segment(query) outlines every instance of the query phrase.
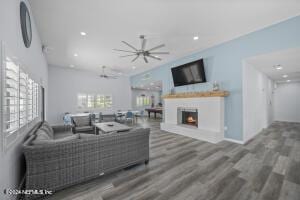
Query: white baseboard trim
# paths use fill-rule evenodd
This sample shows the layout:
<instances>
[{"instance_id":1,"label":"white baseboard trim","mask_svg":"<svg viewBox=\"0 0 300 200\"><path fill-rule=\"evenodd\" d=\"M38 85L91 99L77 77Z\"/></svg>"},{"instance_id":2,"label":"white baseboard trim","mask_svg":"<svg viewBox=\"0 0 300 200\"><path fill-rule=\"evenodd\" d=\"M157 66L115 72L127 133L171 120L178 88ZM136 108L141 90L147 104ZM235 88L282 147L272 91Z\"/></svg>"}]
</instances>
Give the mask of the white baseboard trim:
<instances>
[{"instance_id":1,"label":"white baseboard trim","mask_svg":"<svg viewBox=\"0 0 300 200\"><path fill-rule=\"evenodd\" d=\"M241 144L245 144L245 142L240 140L237 140L229 138L224 138L224 140L236 143Z\"/></svg>"}]
</instances>

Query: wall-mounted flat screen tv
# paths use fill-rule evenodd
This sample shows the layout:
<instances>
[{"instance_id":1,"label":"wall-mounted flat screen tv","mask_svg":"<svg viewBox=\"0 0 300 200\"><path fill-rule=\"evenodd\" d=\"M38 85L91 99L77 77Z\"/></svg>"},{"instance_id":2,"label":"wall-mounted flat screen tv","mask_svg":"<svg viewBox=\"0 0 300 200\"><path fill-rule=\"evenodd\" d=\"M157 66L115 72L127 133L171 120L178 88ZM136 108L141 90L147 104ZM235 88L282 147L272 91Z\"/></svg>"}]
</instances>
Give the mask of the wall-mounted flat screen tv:
<instances>
[{"instance_id":1,"label":"wall-mounted flat screen tv","mask_svg":"<svg viewBox=\"0 0 300 200\"><path fill-rule=\"evenodd\" d=\"M205 74L204 65L203 59L201 59L196 61L179 66L171 69L173 78L174 86L179 86L206 82L206 78Z\"/></svg>"}]
</instances>

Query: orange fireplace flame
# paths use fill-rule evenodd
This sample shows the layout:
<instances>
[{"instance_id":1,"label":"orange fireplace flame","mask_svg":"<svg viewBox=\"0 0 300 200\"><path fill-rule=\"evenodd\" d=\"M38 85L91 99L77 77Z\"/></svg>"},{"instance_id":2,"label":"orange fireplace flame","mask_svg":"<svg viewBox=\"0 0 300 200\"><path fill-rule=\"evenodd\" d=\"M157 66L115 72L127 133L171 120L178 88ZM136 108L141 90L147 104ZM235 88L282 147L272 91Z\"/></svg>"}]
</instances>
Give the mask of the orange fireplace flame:
<instances>
[{"instance_id":1,"label":"orange fireplace flame","mask_svg":"<svg viewBox=\"0 0 300 200\"><path fill-rule=\"evenodd\" d=\"M197 121L191 116L190 115L187 119L187 122L190 123L195 123Z\"/></svg>"}]
</instances>

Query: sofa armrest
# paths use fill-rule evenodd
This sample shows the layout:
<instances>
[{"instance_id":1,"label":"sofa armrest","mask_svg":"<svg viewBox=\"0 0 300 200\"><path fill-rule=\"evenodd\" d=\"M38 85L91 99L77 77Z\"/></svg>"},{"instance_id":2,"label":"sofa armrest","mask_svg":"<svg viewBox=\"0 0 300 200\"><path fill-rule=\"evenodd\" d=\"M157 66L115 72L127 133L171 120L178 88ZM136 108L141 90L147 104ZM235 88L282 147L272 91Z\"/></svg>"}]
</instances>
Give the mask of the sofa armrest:
<instances>
[{"instance_id":1,"label":"sofa armrest","mask_svg":"<svg viewBox=\"0 0 300 200\"><path fill-rule=\"evenodd\" d=\"M101 157L105 159L109 158L122 165L127 162L129 166L131 162L135 162L139 160L143 162L149 160L149 139L150 129L136 129L138 130L133 130L126 132L121 132L110 134L100 134L101 139L99 141L100 146L101 150Z\"/></svg>"}]
</instances>

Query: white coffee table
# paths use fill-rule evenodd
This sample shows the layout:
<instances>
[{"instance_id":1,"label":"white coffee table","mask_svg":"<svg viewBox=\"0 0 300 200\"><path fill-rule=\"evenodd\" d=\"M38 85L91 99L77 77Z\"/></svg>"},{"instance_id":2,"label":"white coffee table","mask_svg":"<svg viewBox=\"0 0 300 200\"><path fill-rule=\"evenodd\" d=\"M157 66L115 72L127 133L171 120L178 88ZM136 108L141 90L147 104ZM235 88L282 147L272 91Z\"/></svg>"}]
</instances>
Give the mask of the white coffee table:
<instances>
[{"instance_id":1,"label":"white coffee table","mask_svg":"<svg viewBox=\"0 0 300 200\"><path fill-rule=\"evenodd\" d=\"M126 126L128 125L121 124L117 122L103 122L101 123L96 123L94 124L96 128L96 134L100 131L105 134L115 132L127 131L131 129L133 127Z\"/></svg>"}]
</instances>

